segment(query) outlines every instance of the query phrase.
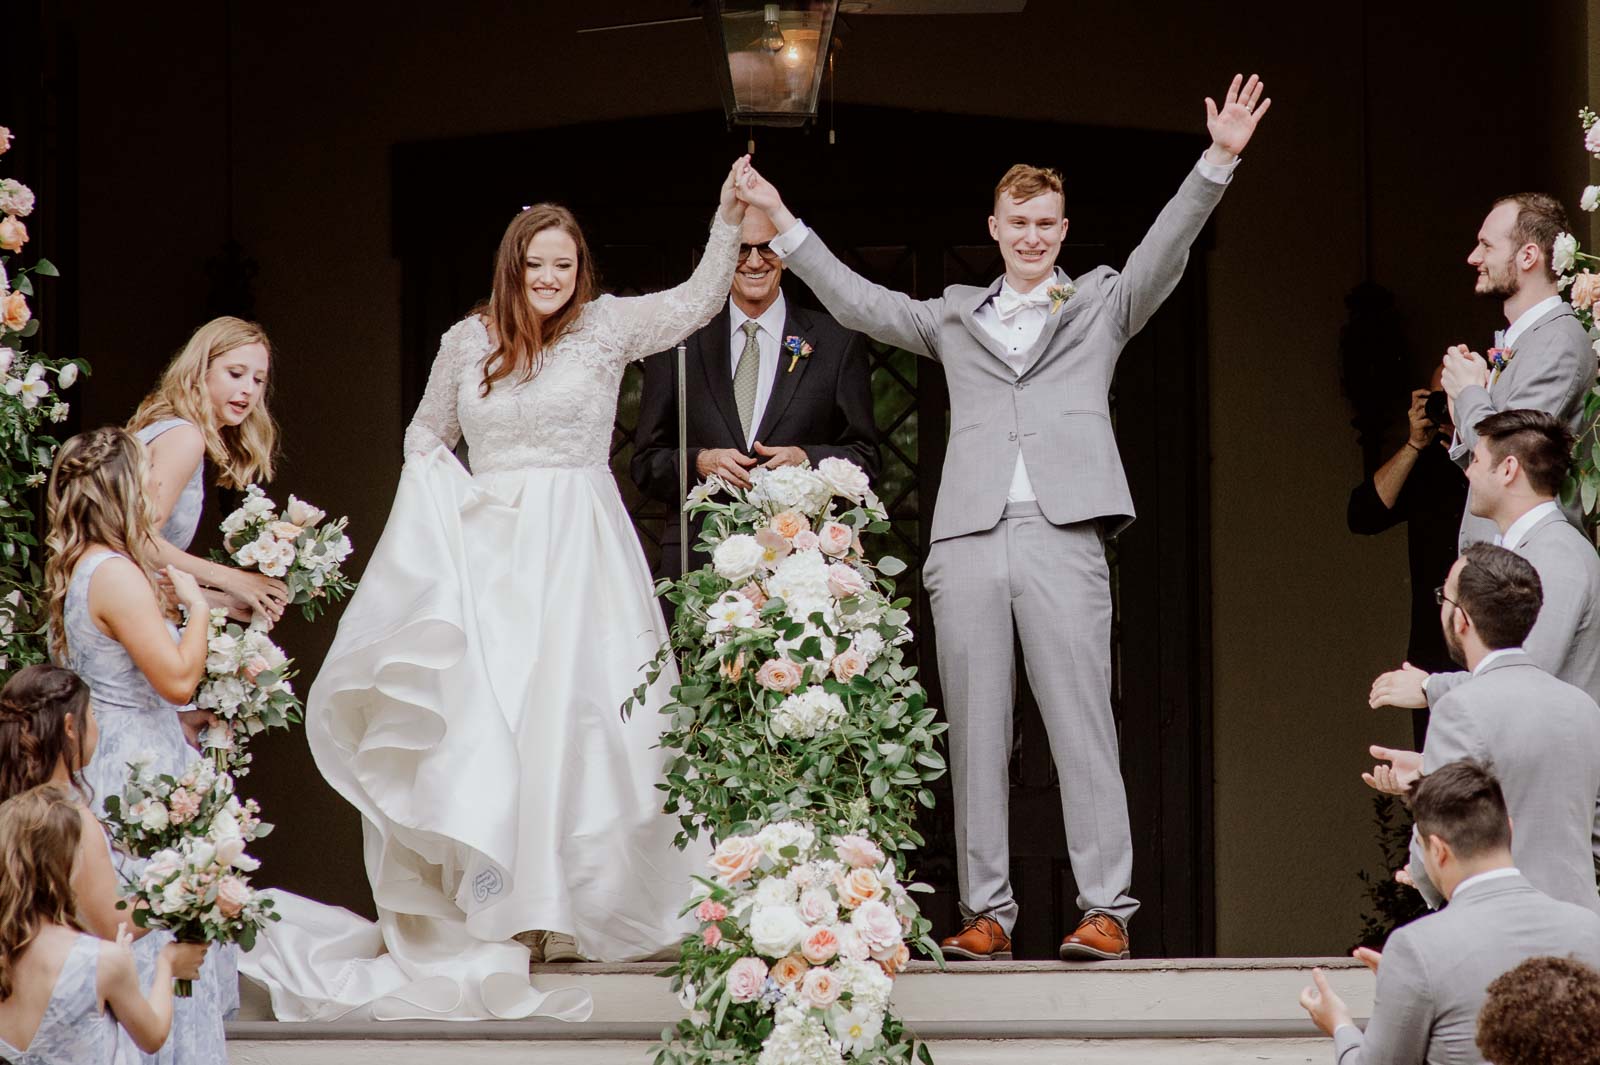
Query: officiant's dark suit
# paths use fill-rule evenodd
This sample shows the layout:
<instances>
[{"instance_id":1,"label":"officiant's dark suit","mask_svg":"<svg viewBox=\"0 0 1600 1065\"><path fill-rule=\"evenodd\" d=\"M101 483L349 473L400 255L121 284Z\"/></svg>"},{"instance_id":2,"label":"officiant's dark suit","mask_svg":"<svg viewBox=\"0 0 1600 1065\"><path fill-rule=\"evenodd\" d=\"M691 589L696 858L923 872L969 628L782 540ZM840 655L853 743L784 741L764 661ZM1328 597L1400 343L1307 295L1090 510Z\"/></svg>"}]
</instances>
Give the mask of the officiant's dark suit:
<instances>
[{"instance_id":1,"label":"officiant's dark suit","mask_svg":"<svg viewBox=\"0 0 1600 1065\"><path fill-rule=\"evenodd\" d=\"M767 311L752 319L731 300L711 322L687 340L686 360L689 485L702 479L696 468L701 451L724 448L755 456L754 445L799 447L814 467L823 458L840 457L856 463L876 482L879 466L878 432L874 422L868 358L862 335L846 329L825 313L798 306L779 292ZM647 357L631 474L642 493L673 507L673 516L664 521L656 577L680 576L680 551L676 353L669 351ZM745 413L736 395L737 359L766 345L760 380L745 389ZM811 346L811 354L796 358L783 345L792 336ZM761 260L765 246L746 247L741 271ZM691 554L691 568L706 563L707 555ZM699 539L699 529L690 527L691 546ZM754 422L748 430L742 423L742 413ZM782 270L774 255L766 266Z\"/></svg>"}]
</instances>

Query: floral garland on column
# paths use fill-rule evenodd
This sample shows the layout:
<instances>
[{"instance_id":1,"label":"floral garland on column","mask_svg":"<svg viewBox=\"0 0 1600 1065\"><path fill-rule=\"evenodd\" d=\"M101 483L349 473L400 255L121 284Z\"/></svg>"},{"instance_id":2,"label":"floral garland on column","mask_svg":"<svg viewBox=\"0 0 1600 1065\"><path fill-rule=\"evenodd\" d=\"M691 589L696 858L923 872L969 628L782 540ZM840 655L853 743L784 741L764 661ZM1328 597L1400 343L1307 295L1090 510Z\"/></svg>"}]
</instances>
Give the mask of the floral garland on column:
<instances>
[{"instance_id":1,"label":"floral garland on column","mask_svg":"<svg viewBox=\"0 0 1600 1065\"><path fill-rule=\"evenodd\" d=\"M50 359L43 352L27 353L27 342L37 334L41 325L28 301L35 296L34 279L60 276L56 267L43 256L26 266L16 263L30 238L25 221L35 208L35 193L14 178L0 178L0 683L20 667L48 660L37 509L59 443L49 426L65 421L70 407L57 396L90 370L82 359ZM14 140L8 128L0 126L0 157L8 151Z\"/></svg>"},{"instance_id":2,"label":"floral garland on column","mask_svg":"<svg viewBox=\"0 0 1600 1065\"><path fill-rule=\"evenodd\" d=\"M909 958L908 940L932 958L940 954L909 892L928 889L904 882L906 853L924 843L914 826L917 807L935 802L929 785L947 769L936 742L945 729L902 652L912 637L905 598L895 598L893 578L907 567L893 556L868 561L861 536L889 531L888 517L859 466L831 457L816 466L753 469L747 490L713 478L694 489L685 509L707 520L702 542L713 563L656 589L677 607L672 636L623 710L643 706L649 689L676 658L681 680L672 690L660 746L672 754L659 787L680 823L679 846L707 832L718 848L688 902L702 927L684 942L679 962L667 971L689 1015L665 1034L657 1065L686 1065L735 1060L781 1065L931 1061L929 1050L888 1010L890 983Z\"/></svg>"}]
</instances>

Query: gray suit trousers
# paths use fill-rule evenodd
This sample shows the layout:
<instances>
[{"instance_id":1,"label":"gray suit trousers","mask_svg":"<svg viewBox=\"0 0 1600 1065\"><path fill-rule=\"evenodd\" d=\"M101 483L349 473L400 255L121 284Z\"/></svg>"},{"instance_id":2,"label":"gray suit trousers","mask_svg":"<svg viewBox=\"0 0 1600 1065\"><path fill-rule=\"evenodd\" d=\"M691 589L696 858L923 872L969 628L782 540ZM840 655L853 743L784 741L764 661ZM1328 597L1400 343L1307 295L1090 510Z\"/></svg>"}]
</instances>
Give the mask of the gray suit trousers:
<instances>
[{"instance_id":1,"label":"gray suit trousers","mask_svg":"<svg viewBox=\"0 0 1600 1065\"><path fill-rule=\"evenodd\" d=\"M960 893L968 911L993 916L1011 934L1018 910L1010 885L1008 780L1015 687L1013 625L1020 638L1028 680L1038 702L1061 783L1065 830L1080 908L1128 920L1139 906L1130 896L1132 851L1126 800L1110 698L1111 592L1102 536L1096 521L1053 526L1034 503L1009 504L999 524L987 530L934 542L923 572L936 627L939 668L948 720Z\"/></svg>"}]
</instances>

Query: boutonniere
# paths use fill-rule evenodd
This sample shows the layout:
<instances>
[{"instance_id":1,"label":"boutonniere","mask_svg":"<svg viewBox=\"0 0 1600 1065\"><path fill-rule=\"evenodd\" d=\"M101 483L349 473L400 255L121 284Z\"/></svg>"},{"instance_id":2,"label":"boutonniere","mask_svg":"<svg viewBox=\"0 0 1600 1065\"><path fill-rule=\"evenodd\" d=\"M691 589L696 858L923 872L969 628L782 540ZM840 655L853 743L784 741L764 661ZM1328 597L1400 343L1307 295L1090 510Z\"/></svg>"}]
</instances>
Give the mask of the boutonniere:
<instances>
[{"instance_id":1,"label":"boutonniere","mask_svg":"<svg viewBox=\"0 0 1600 1065\"><path fill-rule=\"evenodd\" d=\"M1076 286L1069 281L1068 282L1051 286L1045 291L1050 301L1050 313L1053 317L1061 308L1069 300L1076 294Z\"/></svg>"},{"instance_id":2,"label":"boutonniere","mask_svg":"<svg viewBox=\"0 0 1600 1065\"><path fill-rule=\"evenodd\" d=\"M791 357L786 372L792 372L800 359L810 357L814 350L813 346L797 335L786 336L783 342L783 348Z\"/></svg>"},{"instance_id":3,"label":"boutonniere","mask_svg":"<svg viewBox=\"0 0 1600 1065\"><path fill-rule=\"evenodd\" d=\"M1510 349L1490 348L1487 353L1490 367L1493 374L1497 375L1504 370L1514 356L1514 352Z\"/></svg>"}]
</instances>

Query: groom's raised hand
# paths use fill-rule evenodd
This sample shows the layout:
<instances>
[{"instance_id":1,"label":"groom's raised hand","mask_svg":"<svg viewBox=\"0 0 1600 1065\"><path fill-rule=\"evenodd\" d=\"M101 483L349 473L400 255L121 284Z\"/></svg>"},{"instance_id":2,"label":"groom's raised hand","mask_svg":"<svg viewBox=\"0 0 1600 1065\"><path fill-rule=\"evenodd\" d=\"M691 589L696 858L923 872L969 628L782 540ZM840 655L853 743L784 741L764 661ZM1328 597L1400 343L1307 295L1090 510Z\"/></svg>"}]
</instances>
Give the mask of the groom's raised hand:
<instances>
[{"instance_id":1,"label":"groom's raised hand","mask_svg":"<svg viewBox=\"0 0 1600 1065\"><path fill-rule=\"evenodd\" d=\"M722 221L727 224L736 225L741 223L746 209L746 202L737 193L738 186L749 166L749 156L745 155L734 161L720 191L719 211Z\"/></svg>"},{"instance_id":2,"label":"groom's raised hand","mask_svg":"<svg viewBox=\"0 0 1600 1065\"><path fill-rule=\"evenodd\" d=\"M1270 107L1271 98L1263 99L1264 83L1253 73L1246 83L1241 75L1235 75L1220 110L1212 98L1206 97L1207 127L1214 141L1206 153L1207 161L1224 166L1241 154L1254 132L1256 125Z\"/></svg>"},{"instance_id":3,"label":"groom's raised hand","mask_svg":"<svg viewBox=\"0 0 1600 1065\"><path fill-rule=\"evenodd\" d=\"M751 165L747 163L737 190L740 199L750 206L755 207L767 214L780 234L788 231L798 220L786 207L777 189Z\"/></svg>"}]
</instances>

